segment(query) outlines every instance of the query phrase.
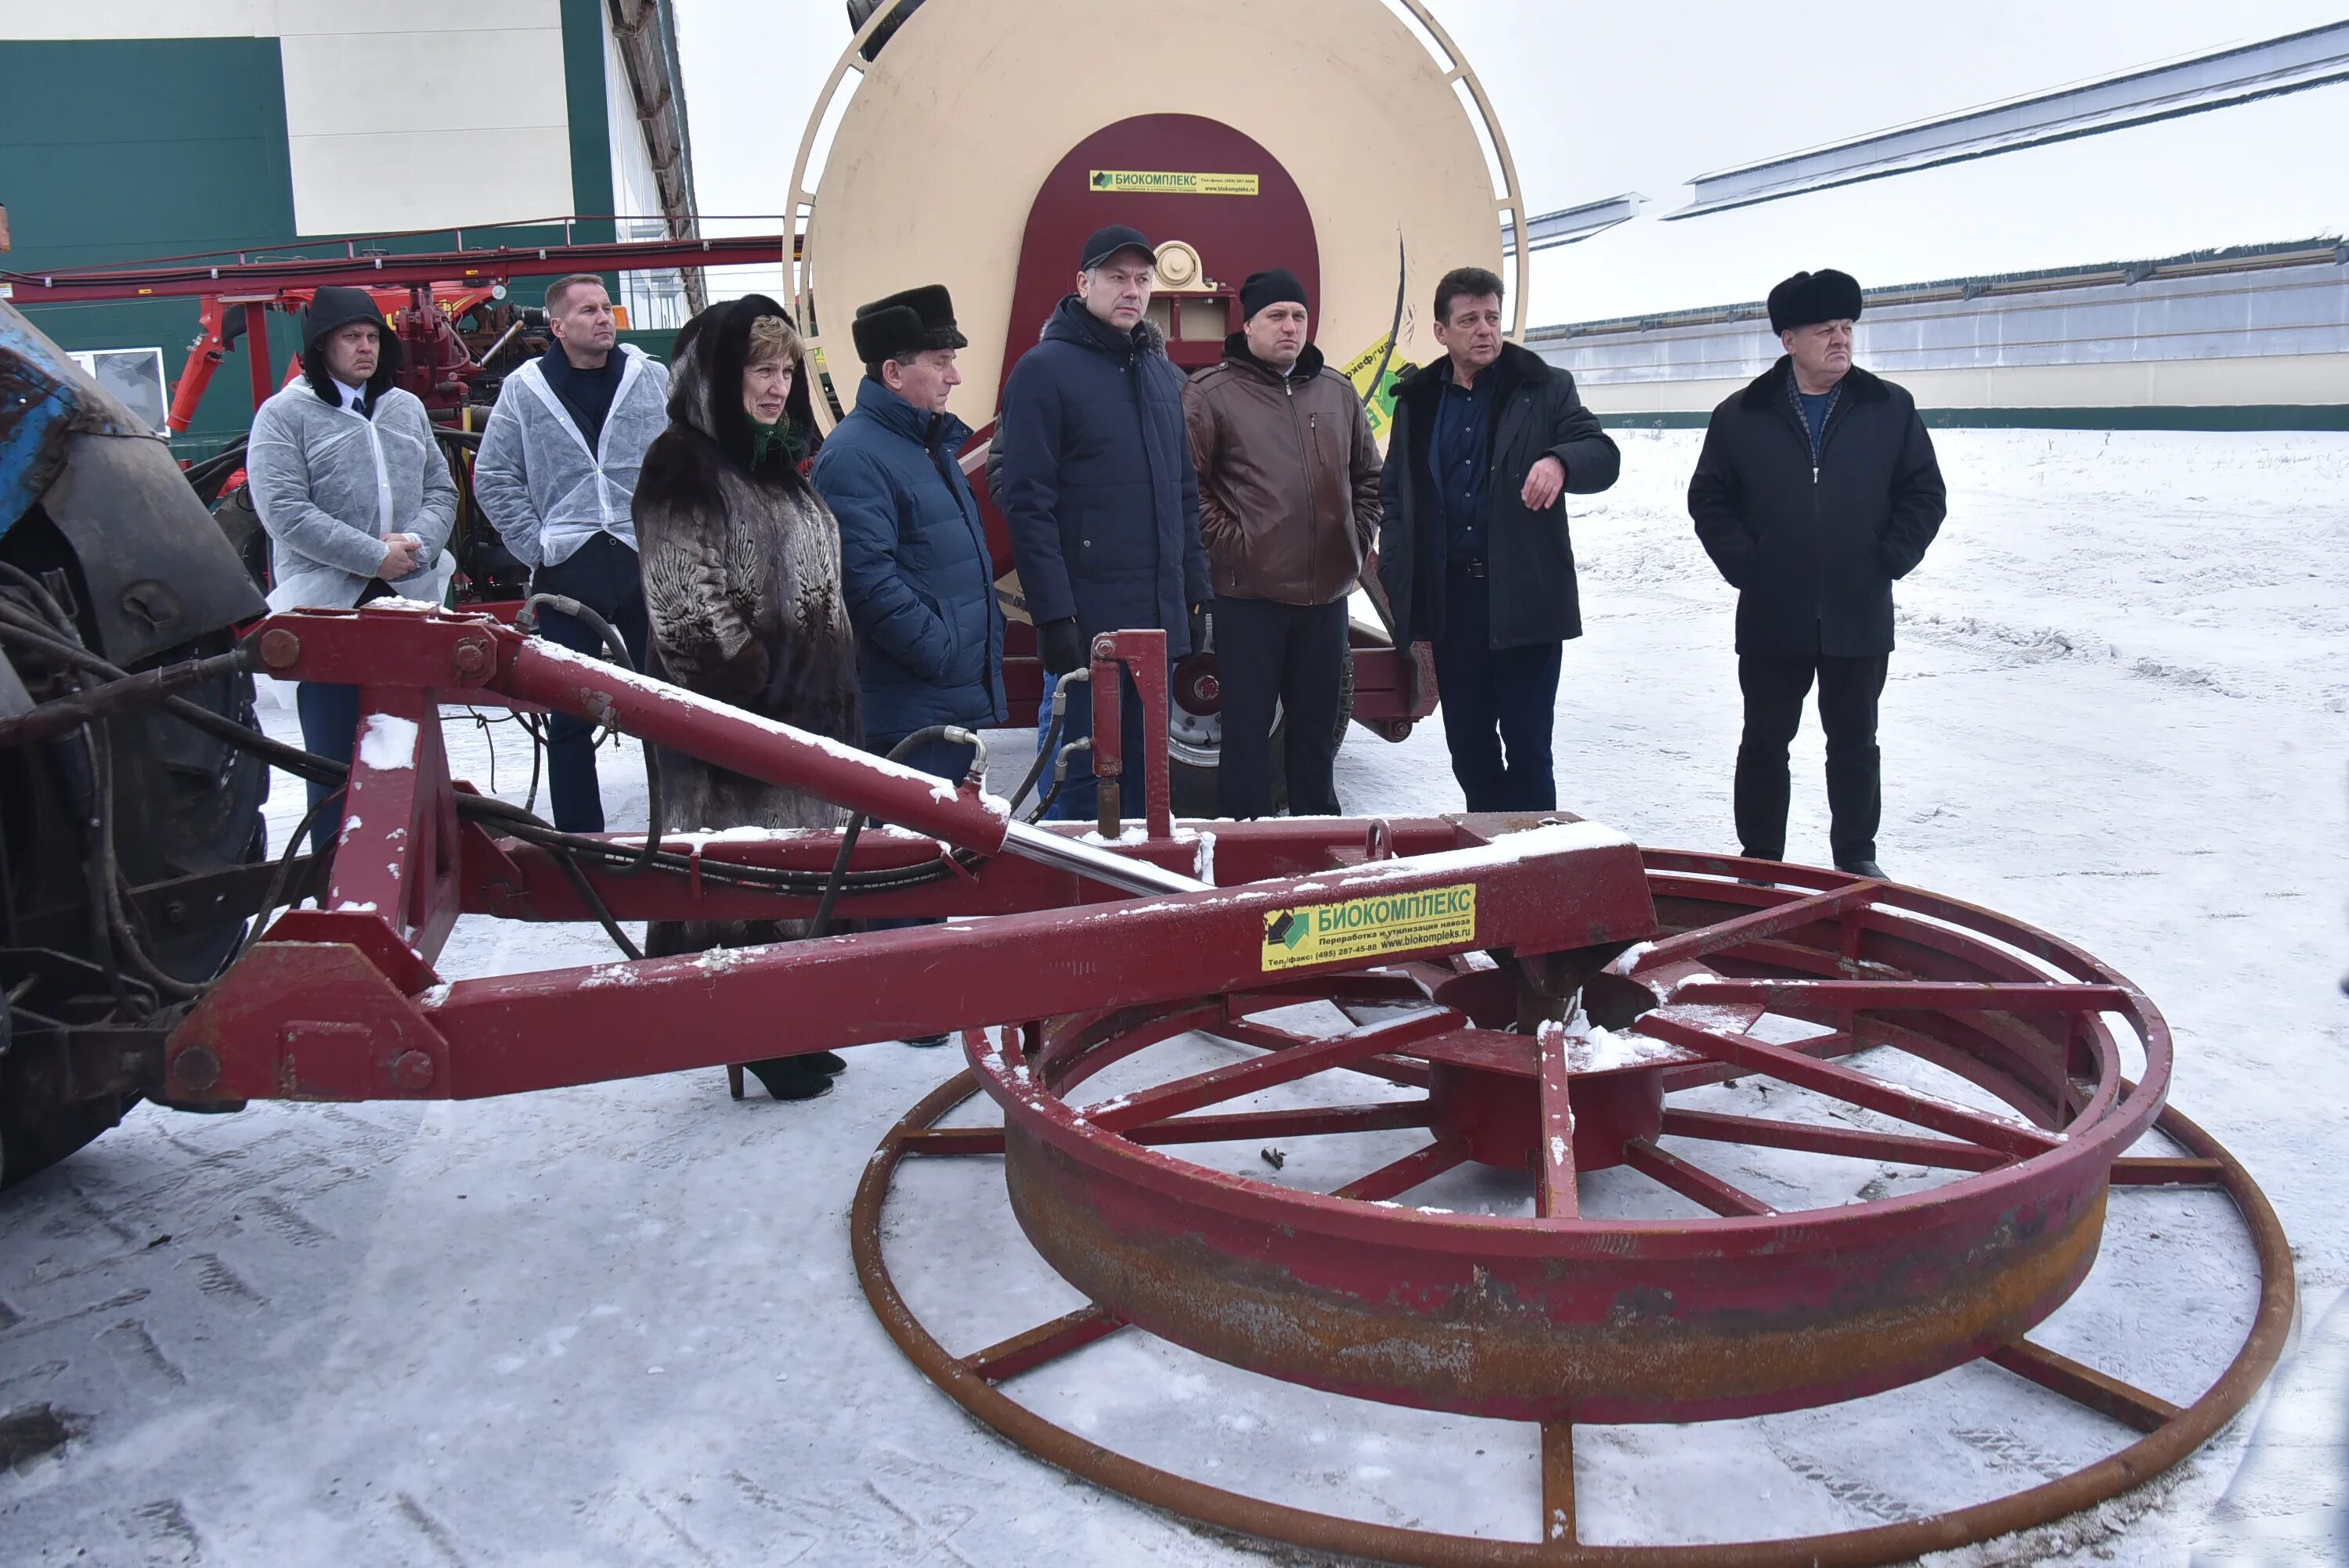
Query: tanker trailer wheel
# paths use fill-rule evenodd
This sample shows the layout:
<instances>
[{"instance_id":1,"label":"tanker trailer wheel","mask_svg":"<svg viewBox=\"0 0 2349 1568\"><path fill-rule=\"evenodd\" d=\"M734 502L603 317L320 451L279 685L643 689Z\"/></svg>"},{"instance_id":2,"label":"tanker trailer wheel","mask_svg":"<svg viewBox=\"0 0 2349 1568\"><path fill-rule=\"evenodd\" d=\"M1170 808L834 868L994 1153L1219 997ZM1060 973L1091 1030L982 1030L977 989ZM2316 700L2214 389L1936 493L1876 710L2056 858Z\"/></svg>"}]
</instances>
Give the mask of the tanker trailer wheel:
<instances>
[{"instance_id":1,"label":"tanker trailer wheel","mask_svg":"<svg viewBox=\"0 0 2349 1568\"><path fill-rule=\"evenodd\" d=\"M1213 818L1219 814L1216 779L1221 747L1220 684L1213 651L1186 657L1174 667L1169 688L1169 747L1171 810L1177 818ZM1288 794L1283 743L1287 717L1277 704L1270 742L1273 812L1286 810ZM1350 719L1354 698L1354 673L1350 648L1343 664L1337 718L1337 741L1341 746Z\"/></svg>"},{"instance_id":2,"label":"tanker trailer wheel","mask_svg":"<svg viewBox=\"0 0 2349 1568\"><path fill-rule=\"evenodd\" d=\"M88 866L103 847L93 840L92 748L78 732L57 741L0 750L0 991L12 995L0 1058L0 1187L10 1186L84 1146L135 1103L146 1086L76 1090L40 1040L61 1026L166 1026L184 1001L150 983L93 927ZM101 766L111 769L112 858L125 889L125 912L149 960L167 976L191 986L213 977L233 954L244 927L243 902L217 889L180 892L160 885L263 859L267 845L261 809L270 783L263 761L152 708L119 716L104 724ZM231 673L179 694L243 725L254 723L251 677ZM29 522L13 530L4 558L38 575L61 562L40 546L56 535ZM5 652L35 699L65 695L69 688L59 670L17 646ZM226 628L141 662L146 668L228 651L235 635ZM0 593L22 621L30 601L1 583ZM121 977L121 995L106 977L109 960Z\"/></svg>"}]
</instances>

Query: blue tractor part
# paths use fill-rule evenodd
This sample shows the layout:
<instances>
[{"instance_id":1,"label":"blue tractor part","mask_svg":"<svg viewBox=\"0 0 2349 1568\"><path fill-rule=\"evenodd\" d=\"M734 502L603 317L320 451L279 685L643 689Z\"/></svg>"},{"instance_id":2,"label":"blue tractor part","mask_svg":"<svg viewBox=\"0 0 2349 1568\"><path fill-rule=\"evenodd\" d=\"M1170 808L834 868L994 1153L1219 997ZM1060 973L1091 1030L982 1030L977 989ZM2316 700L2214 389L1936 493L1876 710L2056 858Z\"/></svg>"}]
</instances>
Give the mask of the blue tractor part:
<instances>
[{"instance_id":1,"label":"blue tractor part","mask_svg":"<svg viewBox=\"0 0 2349 1568\"><path fill-rule=\"evenodd\" d=\"M0 1187L13 1184L81 1147L160 1084L160 1046L196 993L233 954L254 900L245 886L266 847L260 810L268 771L252 752L150 706L84 725L51 738L0 746ZM184 475L168 445L15 309L0 303L0 719L78 693L97 680L90 659L132 673L224 653L265 605L244 564ZM254 724L251 677L232 669L179 694L244 727Z\"/></svg>"}]
</instances>

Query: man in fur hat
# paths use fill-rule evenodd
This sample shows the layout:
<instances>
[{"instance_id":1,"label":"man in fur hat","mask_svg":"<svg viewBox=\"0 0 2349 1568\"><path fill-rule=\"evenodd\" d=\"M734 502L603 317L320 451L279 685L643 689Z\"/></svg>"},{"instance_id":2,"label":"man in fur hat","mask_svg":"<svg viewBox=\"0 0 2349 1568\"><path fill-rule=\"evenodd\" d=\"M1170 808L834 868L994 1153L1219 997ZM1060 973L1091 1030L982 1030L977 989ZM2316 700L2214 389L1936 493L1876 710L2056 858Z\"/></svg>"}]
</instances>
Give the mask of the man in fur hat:
<instances>
[{"instance_id":1,"label":"man in fur hat","mask_svg":"<svg viewBox=\"0 0 2349 1568\"><path fill-rule=\"evenodd\" d=\"M947 289L927 284L859 307L851 329L864 371L853 410L827 439L810 477L840 524L843 592L855 634L868 748L885 753L926 727L950 725L974 730L1004 723L1006 705L1001 669L1004 623L997 599L983 520L957 456L972 431L945 407L960 379L955 358L968 340L957 330ZM903 759L947 779L959 779L971 760L971 747L934 740Z\"/></svg>"},{"instance_id":2,"label":"man in fur hat","mask_svg":"<svg viewBox=\"0 0 2349 1568\"><path fill-rule=\"evenodd\" d=\"M1871 878L1884 875L1876 861L1881 772L1877 715L1895 636L1892 583L1920 564L1946 512L1946 492L1929 435L1908 390L1855 366L1851 357L1862 293L1847 273L1798 272L1769 293L1770 326L1786 351L1774 367L1713 410L1688 498L1697 536L1725 580L1739 591L1735 644L1744 709L1734 784L1734 820L1745 855L1783 860L1790 792L1788 750L1815 677L1826 741L1831 854L1838 870Z\"/></svg>"},{"instance_id":3,"label":"man in fur hat","mask_svg":"<svg viewBox=\"0 0 2349 1568\"><path fill-rule=\"evenodd\" d=\"M972 731L1003 724L1007 708L1001 672L1004 630L981 514L957 456L972 431L945 407L960 379L955 358L968 341L957 329L948 289L934 284L909 289L858 307L851 328L864 371L853 410L825 442L810 477L839 521L844 599L855 633L867 748L887 756L925 729L949 725ZM905 751L898 759L951 780L960 780L973 761L973 746L934 737ZM916 1046L946 1046L947 1036L911 1039ZM922 923L879 921L874 928Z\"/></svg>"},{"instance_id":4,"label":"man in fur hat","mask_svg":"<svg viewBox=\"0 0 2349 1568\"><path fill-rule=\"evenodd\" d=\"M256 414L246 449L249 480L256 514L270 538L274 580L270 609L347 608L391 593L439 602L447 583L444 549L453 522L458 490L420 400L396 385L400 348L371 296L359 288L318 288L304 318L302 377L271 397ZM301 682L295 695L306 748L347 764L352 757L358 717L358 688L343 683ZM313 851L323 860L337 839L343 812L322 810L312 828ZM330 788L313 780L308 794L315 807Z\"/></svg>"}]
</instances>

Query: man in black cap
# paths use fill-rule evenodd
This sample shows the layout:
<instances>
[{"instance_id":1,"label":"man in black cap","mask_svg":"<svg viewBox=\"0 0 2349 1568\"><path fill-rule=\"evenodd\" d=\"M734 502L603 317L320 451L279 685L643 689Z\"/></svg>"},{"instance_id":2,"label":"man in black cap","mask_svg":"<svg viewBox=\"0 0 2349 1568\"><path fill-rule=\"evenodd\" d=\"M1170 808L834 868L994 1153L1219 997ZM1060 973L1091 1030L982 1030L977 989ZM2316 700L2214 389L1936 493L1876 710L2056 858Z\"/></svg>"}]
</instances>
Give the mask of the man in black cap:
<instances>
[{"instance_id":1,"label":"man in black cap","mask_svg":"<svg viewBox=\"0 0 2349 1568\"><path fill-rule=\"evenodd\" d=\"M1735 643L1745 713L1733 786L1735 825L1746 856L1783 860L1789 799L1788 749L1815 676L1826 743L1832 858L1838 870L1875 878L1881 774L1876 722L1895 634L1891 583L1920 564L1946 512L1946 493L1930 438L1909 391L1852 365L1853 337L1863 298L1852 277L1833 270L1796 273L1770 291L1769 323L1786 352L1770 370L1714 409L1688 496L1697 535L1724 579L1739 592Z\"/></svg>"},{"instance_id":2,"label":"man in black cap","mask_svg":"<svg viewBox=\"0 0 2349 1568\"><path fill-rule=\"evenodd\" d=\"M1165 357L1163 335L1145 317L1154 283L1154 252L1138 230L1111 224L1092 233L1082 247L1076 292L1061 301L1038 343L1020 358L1004 387L999 438L1003 444L1000 500L1044 668L1058 676L1086 664L1092 637L1116 629L1164 628L1171 658L1185 656L1203 632L1209 582L1198 520L1198 489L1184 421L1181 374ZM1054 815L1078 820L1096 814L1096 780L1084 753L1074 754ZM1137 778L1143 742L1139 701L1127 678L1122 753ZM1091 704L1078 700L1067 705L1063 740L1072 742L1091 735ZM1128 788L1120 798L1123 810L1140 815L1141 791Z\"/></svg>"},{"instance_id":3,"label":"man in black cap","mask_svg":"<svg viewBox=\"0 0 2349 1568\"><path fill-rule=\"evenodd\" d=\"M1333 779L1349 634L1347 602L1380 521L1381 457L1355 387L1309 341L1308 305L1301 283L1285 268L1249 275L1241 290L1244 329L1226 339L1222 363L1186 384L1184 403L1200 490L1200 521L1215 588L1214 627L1223 726L1217 779L1219 815L1237 819L1263 817L1274 810L1270 735L1278 705L1290 815L1341 815Z\"/></svg>"}]
</instances>

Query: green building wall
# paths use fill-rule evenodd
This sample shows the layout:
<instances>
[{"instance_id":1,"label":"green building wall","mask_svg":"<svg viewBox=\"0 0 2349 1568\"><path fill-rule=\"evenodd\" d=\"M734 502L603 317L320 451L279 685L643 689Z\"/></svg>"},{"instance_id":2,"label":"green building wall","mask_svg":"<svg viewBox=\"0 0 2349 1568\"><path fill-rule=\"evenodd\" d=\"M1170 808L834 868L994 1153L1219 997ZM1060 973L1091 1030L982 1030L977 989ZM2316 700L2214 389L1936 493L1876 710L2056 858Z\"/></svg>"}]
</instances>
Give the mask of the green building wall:
<instances>
[{"instance_id":1,"label":"green building wall","mask_svg":"<svg viewBox=\"0 0 2349 1568\"><path fill-rule=\"evenodd\" d=\"M0 254L0 271L28 273L222 251L285 257L340 249L331 238L296 236L280 44L274 36L0 42L0 205L6 206L13 249ZM574 212L602 214L614 210L601 0L560 0ZM176 388L200 324L196 298L41 305L20 294L13 304L68 350L160 346L167 383ZM246 432L253 414L247 345L241 343L220 364L189 431L173 443L183 457L201 458ZM564 240L560 228L467 229L466 243L544 244ZM295 318L271 311L268 352L274 380L299 347ZM380 242L390 251L452 249L446 232ZM452 181L495 181L494 154L449 173ZM607 221L576 224L572 236L582 242L610 241L615 226ZM546 280L516 280L512 297L535 304Z\"/></svg>"}]
</instances>

